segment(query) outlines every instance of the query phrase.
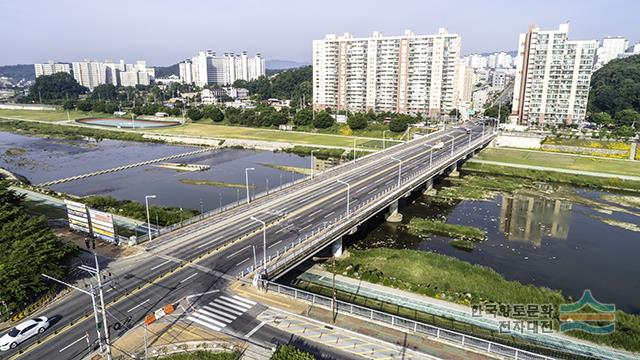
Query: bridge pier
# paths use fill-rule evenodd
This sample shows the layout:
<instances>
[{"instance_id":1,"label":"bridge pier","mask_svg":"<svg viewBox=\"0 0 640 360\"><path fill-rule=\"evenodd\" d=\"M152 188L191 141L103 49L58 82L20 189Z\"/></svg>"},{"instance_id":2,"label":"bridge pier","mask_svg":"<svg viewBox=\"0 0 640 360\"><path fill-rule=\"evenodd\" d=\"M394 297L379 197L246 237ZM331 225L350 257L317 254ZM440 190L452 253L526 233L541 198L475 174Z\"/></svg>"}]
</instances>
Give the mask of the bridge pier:
<instances>
[{"instance_id":1,"label":"bridge pier","mask_svg":"<svg viewBox=\"0 0 640 360\"><path fill-rule=\"evenodd\" d=\"M334 257L338 257L342 256L343 252L343 242L342 237L340 237L334 241L331 245L331 250L333 258Z\"/></svg>"},{"instance_id":2,"label":"bridge pier","mask_svg":"<svg viewBox=\"0 0 640 360\"><path fill-rule=\"evenodd\" d=\"M448 176L451 177L460 177L460 174L458 170L458 166L457 162L451 166L450 171Z\"/></svg>"},{"instance_id":3,"label":"bridge pier","mask_svg":"<svg viewBox=\"0 0 640 360\"><path fill-rule=\"evenodd\" d=\"M428 195L433 189L433 178L432 178L428 180L427 181L423 190L422 191L423 195Z\"/></svg>"},{"instance_id":4,"label":"bridge pier","mask_svg":"<svg viewBox=\"0 0 640 360\"><path fill-rule=\"evenodd\" d=\"M396 223L401 222L403 218L403 215L398 212L398 200L394 200L389 206L389 212L386 214L385 219L387 222Z\"/></svg>"}]
</instances>

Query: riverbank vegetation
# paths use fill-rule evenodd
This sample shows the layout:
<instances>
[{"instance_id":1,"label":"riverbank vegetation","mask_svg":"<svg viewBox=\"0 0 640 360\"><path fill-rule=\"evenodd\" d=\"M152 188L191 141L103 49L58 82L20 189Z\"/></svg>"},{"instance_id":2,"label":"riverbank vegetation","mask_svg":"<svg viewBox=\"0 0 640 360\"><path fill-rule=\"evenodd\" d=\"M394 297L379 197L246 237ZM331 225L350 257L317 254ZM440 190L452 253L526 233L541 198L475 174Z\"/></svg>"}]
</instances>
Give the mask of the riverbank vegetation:
<instances>
[{"instance_id":1,"label":"riverbank vegetation","mask_svg":"<svg viewBox=\"0 0 640 360\"><path fill-rule=\"evenodd\" d=\"M554 183L565 184L581 187L597 188L615 190L622 190L640 192L640 182L615 178L596 177L537 170L509 167L508 164L504 166L500 165L488 164L472 162L467 162L462 169L463 172L476 175L487 174L495 176L513 177L537 181Z\"/></svg>"},{"instance_id":2,"label":"riverbank vegetation","mask_svg":"<svg viewBox=\"0 0 640 360\"><path fill-rule=\"evenodd\" d=\"M15 120L4 120L0 119L0 131L5 131L27 136L48 137L71 140L78 140L87 138L91 138L99 141L103 139L143 142L164 142L159 140L144 138L143 134L139 133L124 131L115 131L76 126L63 125Z\"/></svg>"},{"instance_id":3,"label":"riverbank vegetation","mask_svg":"<svg viewBox=\"0 0 640 360\"><path fill-rule=\"evenodd\" d=\"M41 274L45 273L51 276L64 277L68 270L66 263L78 249L74 246L63 242L50 230L44 217L37 217L29 215L26 211L24 198L8 188L9 184L5 181L0 181L0 248L0 285L0 298L6 305L6 309L11 312L24 307L49 288ZM2 316L8 315L2 308Z\"/></svg>"},{"instance_id":4,"label":"riverbank vegetation","mask_svg":"<svg viewBox=\"0 0 640 360\"><path fill-rule=\"evenodd\" d=\"M270 359L273 360L315 360L315 357L311 354L297 348L293 345L289 344L283 344L285 345L280 345Z\"/></svg>"},{"instance_id":5,"label":"riverbank vegetation","mask_svg":"<svg viewBox=\"0 0 640 360\"><path fill-rule=\"evenodd\" d=\"M572 302L572 298L567 298L559 291L532 285L525 285L515 281L509 281L495 271L487 267L472 264L452 257L425 251L401 249L375 248L364 250L349 250L349 255L340 259L335 263L337 273L354 278L466 305L487 303L508 304L553 304L556 309L553 316L557 327L558 311L559 304ZM640 316L628 314L616 310L616 331L608 335L592 335L579 332L568 332L569 335L601 344L633 351L640 351ZM331 264L325 264L331 271Z\"/></svg>"},{"instance_id":6,"label":"riverbank vegetation","mask_svg":"<svg viewBox=\"0 0 640 360\"><path fill-rule=\"evenodd\" d=\"M265 163L261 164L261 165L274 169L287 172L291 172L299 174L308 175L312 174L311 173L311 169L309 168L298 167L285 165L271 164L263 164Z\"/></svg>"},{"instance_id":7,"label":"riverbank vegetation","mask_svg":"<svg viewBox=\"0 0 640 360\"><path fill-rule=\"evenodd\" d=\"M454 224L449 224L439 220L420 218L412 218L409 223L405 225L405 227L409 233L418 236L424 236L428 234L434 234L462 240L475 241L480 241L486 238L486 231L483 230L476 227Z\"/></svg>"},{"instance_id":8,"label":"riverbank vegetation","mask_svg":"<svg viewBox=\"0 0 640 360\"><path fill-rule=\"evenodd\" d=\"M75 201L84 202L88 207L135 219L145 221L147 220L145 205L129 200L120 200L109 196L91 195ZM178 208L150 205L149 212L152 223L161 226L166 226L174 224L200 214L198 211L190 209L182 210Z\"/></svg>"},{"instance_id":9,"label":"riverbank vegetation","mask_svg":"<svg viewBox=\"0 0 640 360\"><path fill-rule=\"evenodd\" d=\"M203 179L194 179L184 178L179 180L182 184L197 185L203 185L215 187L236 188L246 189L246 184L234 183L230 183L218 181ZM255 188L255 185L249 183L249 188Z\"/></svg>"},{"instance_id":10,"label":"riverbank vegetation","mask_svg":"<svg viewBox=\"0 0 640 360\"><path fill-rule=\"evenodd\" d=\"M487 200L493 198L496 192L504 192L511 193L526 186L521 179L499 176L481 176L467 175L462 178L452 178L448 180L451 186L445 186L439 189L433 199L447 203L452 203L462 199L471 200Z\"/></svg>"}]
</instances>

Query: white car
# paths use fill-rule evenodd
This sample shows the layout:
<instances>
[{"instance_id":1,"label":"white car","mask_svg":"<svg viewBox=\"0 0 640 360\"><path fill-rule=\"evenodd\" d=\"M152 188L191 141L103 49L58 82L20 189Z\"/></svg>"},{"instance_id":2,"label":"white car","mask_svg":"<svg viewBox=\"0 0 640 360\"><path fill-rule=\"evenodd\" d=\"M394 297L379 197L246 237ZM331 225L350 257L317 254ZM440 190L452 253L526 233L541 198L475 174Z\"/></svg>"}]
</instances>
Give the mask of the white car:
<instances>
[{"instance_id":1,"label":"white car","mask_svg":"<svg viewBox=\"0 0 640 360\"><path fill-rule=\"evenodd\" d=\"M46 317L39 317L25 321L9 330L10 331L0 338L0 351L6 351L15 348L19 344L36 335L45 331L50 325Z\"/></svg>"},{"instance_id":2,"label":"white car","mask_svg":"<svg viewBox=\"0 0 640 360\"><path fill-rule=\"evenodd\" d=\"M441 141L437 143L433 146L434 151L435 150L439 150L443 148L444 146L444 142Z\"/></svg>"}]
</instances>

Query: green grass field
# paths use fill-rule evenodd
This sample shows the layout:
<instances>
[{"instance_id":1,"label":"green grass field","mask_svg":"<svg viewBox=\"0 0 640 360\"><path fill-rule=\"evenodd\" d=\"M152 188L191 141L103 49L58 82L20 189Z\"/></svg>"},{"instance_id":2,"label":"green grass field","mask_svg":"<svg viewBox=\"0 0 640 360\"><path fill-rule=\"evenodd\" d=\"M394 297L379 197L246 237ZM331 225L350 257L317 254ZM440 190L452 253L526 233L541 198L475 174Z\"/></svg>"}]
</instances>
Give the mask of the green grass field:
<instances>
[{"instance_id":1,"label":"green grass field","mask_svg":"<svg viewBox=\"0 0 640 360\"><path fill-rule=\"evenodd\" d=\"M295 143L300 144L333 146L338 147L352 147L354 137L337 135L294 132L278 131L280 130L220 125L197 123L191 123L182 126L164 129L155 129L147 131L167 135L175 134L179 135L202 136L254 140ZM357 147L375 148L382 148L382 140L362 139L357 139Z\"/></svg>"},{"instance_id":2,"label":"green grass field","mask_svg":"<svg viewBox=\"0 0 640 360\"><path fill-rule=\"evenodd\" d=\"M491 148L487 148L476 156L477 159L517 164L576 170L636 176L640 176L640 162L636 162L614 159L600 158L553 153L538 151L533 151Z\"/></svg>"},{"instance_id":3,"label":"green grass field","mask_svg":"<svg viewBox=\"0 0 640 360\"><path fill-rule=\"evenodd\" d=\"M88 117L109 117L109 114L90 112L83 112L76 110L69 111L69 117L67 117L67 112L62 110L48 111L26 110L18 110L0 109L0 118L21 119L30 120L49 121L53 122L60 121L65 121L69 118L72 120Z\"/></svg>"}]
</instances>

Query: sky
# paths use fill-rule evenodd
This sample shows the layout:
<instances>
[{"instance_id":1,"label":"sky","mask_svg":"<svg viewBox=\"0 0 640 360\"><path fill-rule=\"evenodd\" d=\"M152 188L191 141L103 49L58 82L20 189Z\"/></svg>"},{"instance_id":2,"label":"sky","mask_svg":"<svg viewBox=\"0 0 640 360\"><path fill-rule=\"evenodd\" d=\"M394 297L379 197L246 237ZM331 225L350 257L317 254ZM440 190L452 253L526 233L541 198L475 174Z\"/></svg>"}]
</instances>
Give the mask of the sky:
<instances>
[{"instance_id":1,"label":"sky","mask_svg":"<svg viewBox=\"0 0 640 360\"><path fill-rule=\"evenodd\" d=\"M130 62L141 59L152 65L169 65L193 56L200 49L211 49L220 53L248 51L250 55L259 52L269 59L311 62L312 40L324 38L325 34L342 34L348 31L358 37L370 36L373 31L380 31L387 35L401 35L406 28L418 34L434 34L441 26L462 37L462 54L508 50L515 50L519 33L524 32L531 23L546 29L556 29L559 23L570 21L569 37L574 40L601 39L606 36L625 36L632 44L640 41L640 28L637 24L637 17L640 12L640 0L480 0L412 0L270 0L144 0L0 0L0 65L53 61L70 62L88 58L101 60L122 58Z\"/></svg>"}]
</instances>

